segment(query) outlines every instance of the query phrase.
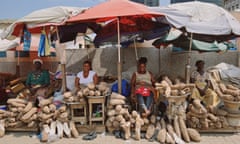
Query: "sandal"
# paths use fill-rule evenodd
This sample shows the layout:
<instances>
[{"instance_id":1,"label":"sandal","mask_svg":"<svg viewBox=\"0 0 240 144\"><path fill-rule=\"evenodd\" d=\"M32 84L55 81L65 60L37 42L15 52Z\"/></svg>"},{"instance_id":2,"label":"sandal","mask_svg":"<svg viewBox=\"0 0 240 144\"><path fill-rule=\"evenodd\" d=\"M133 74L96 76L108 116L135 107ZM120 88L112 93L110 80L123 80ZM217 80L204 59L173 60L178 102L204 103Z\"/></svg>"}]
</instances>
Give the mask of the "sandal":
<instances>
[{"instance_id":1,"label":"sandal","mask_svg":"<svg viewBox=\"0 0 240 144\"><path fill-rule=\"evenodd\" d=\"M91 132L87 134L88 135L83 136L83 140L92 140L96 138L97 136L96 132L94 131Z\"/></svg>"}]
</instances>

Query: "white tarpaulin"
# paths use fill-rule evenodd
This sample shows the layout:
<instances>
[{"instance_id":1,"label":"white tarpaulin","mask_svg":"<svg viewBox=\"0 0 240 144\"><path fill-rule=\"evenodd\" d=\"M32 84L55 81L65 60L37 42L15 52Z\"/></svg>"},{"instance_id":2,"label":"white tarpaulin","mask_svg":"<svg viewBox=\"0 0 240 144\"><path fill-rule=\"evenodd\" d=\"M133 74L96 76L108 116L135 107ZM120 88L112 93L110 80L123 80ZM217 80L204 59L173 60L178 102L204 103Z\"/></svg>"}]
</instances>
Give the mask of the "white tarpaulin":
<instances>
[{"instance_id":1,"label":"white tarpaulin","mask_svg":"<svg viewBox=\"0 0 240 144\"><path fill-rule=\"evenodd\" d=\"M12 35L13 32L16 31L18 25L20 25L24 23L27 27L27 28L31 28L43 26L48 25L58 25L63 23L72 16L79 14L83 10L84 10L83 8L75 7L57 6L59 7L54 7L43 9L38 10L31 13L19 19L12 24L0 35L2 39L3 38L7 38Z\"/></svg>"},{"instance_id":2,"label":"white tarpaulin","mask_svg":"<svg viewBox=\"0 0 240 144\"><path fill-rule=\"evenodd\" d=\"M17 47L19 44L18 43L19 39L12 40L8 40L4 39L2 40L0 40L0 51L6 51L13 48ZM3 30L0 29L0 34Z\"/></svg>"},{"instance_id":3,"label":"white tarpaulin","mask_svg":"<svg viewBox=\"0 0 240 144\"><path fill-rule=\"evenodd\" d=\"M187 2L172 4L165 7L150 7L151 10L162 13L166 16L168 22L175 27L179 29L184 28L187 32L192 33L200 34L213 35L229 35L233 34L236 35L240 35L240 24L238 20L232 16L229 12L224 9L223 8L211 3L202 2L196 1L192 1L194 2ZM162 17L158 20L162 21Z\"/></svg>"}]
</instances>

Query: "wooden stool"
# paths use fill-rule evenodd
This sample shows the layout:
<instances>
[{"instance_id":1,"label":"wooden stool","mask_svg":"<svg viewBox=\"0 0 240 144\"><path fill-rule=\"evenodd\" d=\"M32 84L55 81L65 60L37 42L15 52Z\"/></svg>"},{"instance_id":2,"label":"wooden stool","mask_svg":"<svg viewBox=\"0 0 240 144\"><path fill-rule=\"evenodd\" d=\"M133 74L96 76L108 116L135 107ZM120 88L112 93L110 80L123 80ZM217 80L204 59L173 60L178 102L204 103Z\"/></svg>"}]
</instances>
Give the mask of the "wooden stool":
<instances>
[{"instance_id":1,"label":"wooden stool","mask_svg":"<svg viewBox=\"0 0 240 144\"><path fill-rule=\"evenodd\" d=\"M86 124L87 122L87 106L86 102L76 102L72 103L67 103L67 105L69 105L71 117L71 121L72 120L75 122L80 122L82 124Z\"/></svg>"},{"instance_id":2,"label":"wooden stool","mask_svg":"<svg viewBox=\"0 0 240 144\"><path fill-rule=\"evenodd\" d=\"M93 121L102 121L103 126L104 125L105 115L105 96L90 96L92 97L88 97L89 113L89 125L91 126ZM101 104L102 108L102 115L99 117L93 117L93 104Z\"/></svg>"}]
</instances>

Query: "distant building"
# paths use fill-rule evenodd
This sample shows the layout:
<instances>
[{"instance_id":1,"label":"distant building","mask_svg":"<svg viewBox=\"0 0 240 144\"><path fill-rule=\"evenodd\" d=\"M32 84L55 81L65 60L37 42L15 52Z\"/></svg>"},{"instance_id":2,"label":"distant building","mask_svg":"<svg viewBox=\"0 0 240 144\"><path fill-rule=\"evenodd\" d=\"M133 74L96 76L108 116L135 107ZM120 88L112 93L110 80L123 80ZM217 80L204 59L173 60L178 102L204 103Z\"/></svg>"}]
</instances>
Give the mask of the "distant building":
<instances>
[{"instance_id":1,"label":"distant building","mask_svg":"<svg viewBox=\"0 0 240 144\"><path fill-rule=\"evenodd\" d=\"M238 0L224 0L224 8L228 10L229 11L239 11L240 1Z\"/></svg>"},{"instance_id":2,"label":"distant building","mask_svg":"<svg viewBox=\"0 0 240 144\"><path fill-rule=\"evenodd\" d=\"M213 3L219 6L223 7L224 6L224 2L223 1L225 0L196 0L199 1L204 2ZM175 3L184 2L196 1L194 0L171 0L171 3ZM237 1L239 0L235 0Z\"/></svg>"},{"instance_id":3,"label":"distant building","mask_svg":"<svg viewBox=\"0 0 240 144\"><path fill-rule=\"evenodd\" d=\"M144 5L151 6L159 6L159 0L131 0L131 1L144 4Z\"/></svg>"}]
</instances>

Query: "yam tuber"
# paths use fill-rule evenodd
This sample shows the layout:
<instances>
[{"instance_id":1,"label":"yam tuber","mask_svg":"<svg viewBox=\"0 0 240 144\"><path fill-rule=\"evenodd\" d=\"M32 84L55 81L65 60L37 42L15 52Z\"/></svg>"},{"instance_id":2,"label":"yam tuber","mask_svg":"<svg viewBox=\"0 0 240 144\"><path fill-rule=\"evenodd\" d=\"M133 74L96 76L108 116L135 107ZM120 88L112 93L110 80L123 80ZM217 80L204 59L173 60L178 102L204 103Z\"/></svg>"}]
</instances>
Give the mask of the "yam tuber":
<instances>
[{"instance_id":1,"label":"yam tuber","mask_svg":"<svg viewBox=\"0 0 240 144\"><path fill-rule=\"evenodd\" d=\"M26 113L22 116L21 120L24 121L28 119L30 119L30 118L33 114L37 112L37 108L35 107L32 108Z\"/></svg>"},{"instance_id":2,"label":"yam tuber","mask_svg":"<svg viewBox=\"0 0 240 144\"><path fill-rule=\"evenodd\" d=\"M136 119L135 123L136 121L135 126L135 138L136 140L140 140L141 138L141 126L144 125L144 121L139 117L141 116L137 116Z\"/></svg>"},{"instance_id":3,"label":"yam tuber","mask_svg":"<svg viewBox=\"0 0 240 144\"><path fill-rule=\"evenodd\" d=\"M198 131L194 129L190 128L187 128L188 134L191 140L195 142L200 142L201 141L201 137Z\"/></svg>"},{"instance_id":4,"label":"yam tuber","mask_svg":"<svg viewBox=\"0 0 240 144\"><path fill-rule=\"evenodd\" d=\"M152 124L151 123L148 127L145 135L146 139L150 139L153 135L155 130L155 126Z\"/></svg>"},{"instance_id":5,"label":"yam tuber","mask_svg":"<svg viewBox=\"0 0 240 144\"><path fill-rule=\"evenodd\" d=\"M125 100L126 98L126 97L122 95L115 92L112 92L111 97L110 95L111 99L118 99Z\"/></svg>"},{"instance_id":6,"label":"yam tuber","mask_svg":"<svg viewBox=\"0 0 240 144\"><path fill-rule=\"evenodd\" d=\"M26 106L23 110L24 113L28 112L33 106L32 102L28 102Z\"/></svg>"},{"instance_id":7,"label":"yam tuber","mask_svg":"<svg viewBox=\"0 0 240 144\"><path fill-rule=\"evenodd\" d=\"M188 134L187 128L184 120L182 117L179 117L178 121L179 119L179 125L181 133L183 138L186 142L190 142L190 138Z\"/></svg>"},{"instance_id":8,"label":"yam tuber","mask_svg":"<svg viewBox=\"0 0 240 144\"><path fill-rule=\"evenodd\" d=\"M76 138L80 135L79 134L77 130L74 122L72 121L69 122L69 128L70 126L71 133L74 138Z\"/></svg>"}]
</instances>

